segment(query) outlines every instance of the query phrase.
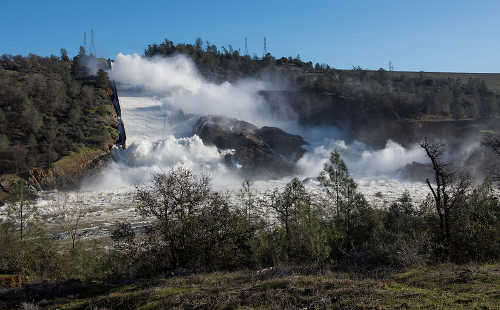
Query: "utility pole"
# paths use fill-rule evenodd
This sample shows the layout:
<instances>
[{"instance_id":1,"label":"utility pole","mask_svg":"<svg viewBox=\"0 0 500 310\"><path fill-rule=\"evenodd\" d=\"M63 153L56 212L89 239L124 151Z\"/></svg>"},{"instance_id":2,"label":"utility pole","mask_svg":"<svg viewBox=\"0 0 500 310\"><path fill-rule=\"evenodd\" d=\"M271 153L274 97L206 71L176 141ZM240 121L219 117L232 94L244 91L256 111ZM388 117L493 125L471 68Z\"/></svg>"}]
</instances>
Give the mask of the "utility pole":
<instances>
[{"instance_id":1,"label":"utility pole","mask_svg":"<svg viewBox=\"0 0 500 310\"><path fill-rule=\"evenodd\" d=\"M248 46L247 37L245 37L245 44L244 55L247 56L248 54Z\"/></svg>"}]
</instances>

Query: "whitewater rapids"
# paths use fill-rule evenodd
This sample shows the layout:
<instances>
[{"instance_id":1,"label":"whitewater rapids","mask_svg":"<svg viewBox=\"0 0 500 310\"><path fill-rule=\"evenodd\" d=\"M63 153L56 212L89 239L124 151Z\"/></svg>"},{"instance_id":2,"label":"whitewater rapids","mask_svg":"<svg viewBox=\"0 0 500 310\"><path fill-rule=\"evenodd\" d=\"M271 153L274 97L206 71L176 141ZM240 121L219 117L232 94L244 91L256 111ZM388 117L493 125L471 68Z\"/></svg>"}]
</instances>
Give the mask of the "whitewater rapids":
<instances>
[{"instance_id":1,"label":"whitewater rapids","mask_svg":"<svg viewBox=\"0 0 500 310\"><path fill-rule=\"evenodd\" d=\"M150 59L135 55L118 54L110 76L123 86L119 89L123 123L127 132L127 150L112 149L113 160L96 175L83 181L80 190L63 193L55 191L42 192L37 202L41 213L47 215L47 225L56 227L59 207L63 200L73 208L85 208L86 213L82 235L89 236L107 234L115 221L130 221L134 227L142 227L147 220L141 218L135 213L133 198L136 187L148 182L153 172L166 172L170 169L181 166L191 169L195 174L204 174L211 177L213 189L226 192L235 197L244 181L239 174L224 164L224 156L234 150L221 150L213 146L205 145L200 138L192 135L192 128L201 115L218 114L250 122L258 126L276 126L290 133L302 135L308 143L308 151L297 161L298 177L303 180L310 191L320 193L321 189L316 179L333 150L339 150L357 184L358 188L372 204L381 207L387 206L408 189L414 201L422 201L429 192L424 182L411 182L398 179L398 170L413 162L426 163L425 153L417 146L405 148L389 140L385 148L380 150L373 150L359 142L346 144L340 131L335 128L302 128L293 121L268 119L263 100L258 94L258 90L272 90L281 87L275 83L253 80L243 80L232 84L228 82L217 84L205 80L191 61L183 56ZM253 182L253 189L257 195L262 195L268 190L285 185L292 177L280 179Z\"/></svg>"},{"instance_id":2,"label":"whitewater rapids","mask_svg":"<svg viewBox=\"0 0 500 310\"><path fill-rule=\"evenodd\" d=\"M191 134L191 128L199 116L179 115L175 109L170 109L160 100L154 97L122 96L120 100L122 108L122 116L127 130L129 147L125 150L114 149L112 153L114 160L96 176L84 181L80 190L65 193L68 203L77 208L84 207L87 211L82 235L88 237L107 235L116 221L130 221L134 227L141 227L148 222L134 213L133 194L136 187L147 182L153 172L161 172L181 165L191 169L196 173L203 173L211 176L214 189L235 194L239 191L242 180L224 164L224 155L232 150L219 150L214 146L204 145L200 138ZM399 197L407 189L416 201L422 200L429 193L424 183L404 181L390 175L407 162L420 159L418 151L405 149L390 141L385 149L377 151L369 151L361 144L346 145L343 140L317 136L317 132L311 133L306 130L296 129L297 133L304 134L311 144L308 152L298 162L300 175L309 190L316 193L320 192L319 184L315 179L332 150L336 148L341 151L361 191L370 202L380 207L386 206ZM44 191L37 203L42 213L47 215L47 225L57 226L58 204L62 194L56 191ZM254 182L253 189L259 195L272 188L284 186L292 177L282 179ZM401 163L403 156L408 157Z\"/></svg>"}]
</instances>

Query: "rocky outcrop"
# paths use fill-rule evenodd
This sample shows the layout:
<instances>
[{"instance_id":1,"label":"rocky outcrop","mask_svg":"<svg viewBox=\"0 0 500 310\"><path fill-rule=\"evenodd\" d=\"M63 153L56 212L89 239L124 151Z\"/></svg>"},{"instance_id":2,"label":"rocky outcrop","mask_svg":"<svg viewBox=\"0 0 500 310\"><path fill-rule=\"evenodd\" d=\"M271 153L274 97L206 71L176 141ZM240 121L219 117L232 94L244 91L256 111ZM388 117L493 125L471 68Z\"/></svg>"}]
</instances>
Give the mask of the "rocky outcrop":
<instances>
[{"instance_id":1,"label":"rocky outcrop","mask_svg":"<svg viewBox=\"0 0 500 310\"><path fill-rule=\"evenodd\" d=\"M221 116L204 116L198 120L193 129L193 133L199 136L205 144L214 145L221 149L233 149L235 153L227 156L227 163L234 166L241 166L241 171L246 177L255 178L275 178L296 173L295 161L303 155L305 151L302 147L307 143L302 137L290 134L278 128L272 127L265 127L259 128L251 123Z\"/></svg>"},{"instance_id":2,"label":"rocky outcrop","mask_svg":"<svg viewBox=\"0 0 500 310\"><path fill-rule=\"evenodd\" d=\"M78 152L70 154L69 156L54 163L52 167L48 168L33 168L20 175L23 179L27 180L28 184L38 190L54 188L69 188L77 186L82 178L87 175L92 173L93 170L103 167L105 163L110 157L109 152L101 149L85 149Z\"/></svg>"},{"instance_id":3,"label":"rocky outcrop","mask_svg":"<svg viewBox=\"0 0 500 310\"><path fill-rule=\"evenodd\" d=\"M413 163L407 165L398 171L399 176L407 180L421 182L425 182L426 179L433 181L434 171L431 164L424 164L416 162L411 162Z\"/></svg>"},{"instance_id":4,"label":"rocky outcrop","mask_svg":"<svg viewBox=\"0 0 500 310\"><path fill-rule=\"evenodd\" d=\"M6 200L11 193L15 191L15 186L20 182L25 183L29 190L35 193L41 190L45 190L55 188L71 188L77 186L82 178L93 173L103 166L110 157L108 150L85 148L68 155L55 162L50 168L33 168L18 174L8 174L0 175L0 206L3 200Z\"/></svg>"},{"instance_id":5,"label":"rocky outcrop","mask_svg":"<svg viewBox=\"0 0 500 310\"><path fill-rule=\"evenodd\" d=\"M294 120L306 127L325 126L334 126L342 130L348 141L356 140L364 143L375 149L383 148L389 139L406 147L422 141L424 137L445 143L450 146L462 144L465 139L476 140L480 138L482 131L491 130L500 132L500 123L499 118L471 120L467 119L461 120L444 119L412 120L395 119L388 115L378 113L364 112L356 110L354 105L355 99L342 97L337 94L312 92L308 91L260 91L259 93L264 99L270 114L273 118L287 120Z\"/></svg>"}]
</instances>

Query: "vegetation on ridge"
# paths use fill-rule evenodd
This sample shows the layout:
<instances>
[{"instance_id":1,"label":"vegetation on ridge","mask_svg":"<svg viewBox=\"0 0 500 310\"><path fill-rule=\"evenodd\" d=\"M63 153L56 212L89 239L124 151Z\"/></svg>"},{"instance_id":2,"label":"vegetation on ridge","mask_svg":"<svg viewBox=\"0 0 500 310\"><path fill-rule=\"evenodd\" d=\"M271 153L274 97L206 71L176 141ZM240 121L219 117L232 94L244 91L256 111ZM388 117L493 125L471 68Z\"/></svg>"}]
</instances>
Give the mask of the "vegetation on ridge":
<instances>
[{"instance_id":1,"label":"vegetation on ridge","mask_svg":"<svg viewBox=\"0 0 500 310\"><path fill-rule=\"evenodd\" d=\"M106 73L101 70L96 76L84 77L85 68L80 59L85 55L80 55L70 60L63 49L60 57L40 57L32 54L26 57L4 55L0 57L0 174L13 173L21 173L33 167L51 167L53 163L62 157L78 151L83 147L105 148L112 144L116 134L112 127L113 109L109 97L109 81Z\"/></svg>"},{"instance_id":2,"label":"vegetation on ridge","mask_svg":"<svg viewBox=\"0 0 500 310\"><path fill-rule=\"evenodd\" d=\"M194 44L184 43L175 44L167 39L163 43L148 45L144 54L148 57L184 54L192 58L204 76L217 81L234 80L242 77L255 76L267 72L274 72L293 85L291 89L305 92L310 96L329 96L324 105L335 105L340 112L334 115L329 115L330 118L341 117L340 121L349 121L355 124L360 124L372 119L394 120L401 119L472 119L496 117L500 109L500 103L495 92L488 88L484 80L473 78L462 79L453 74L449 76L423 73L413 74L402 72L387 71L382 68L376 71L364 70L358 66L350 70L337 70L328 65L303 61L300 56L276 58L268 53L261 58L242 54L230 46L219 48L209 42L204 43L199 37ZM348 108L340 107L346 103ZM331 111L325 107L324 111Z\"/></svg>"}]
</instances>

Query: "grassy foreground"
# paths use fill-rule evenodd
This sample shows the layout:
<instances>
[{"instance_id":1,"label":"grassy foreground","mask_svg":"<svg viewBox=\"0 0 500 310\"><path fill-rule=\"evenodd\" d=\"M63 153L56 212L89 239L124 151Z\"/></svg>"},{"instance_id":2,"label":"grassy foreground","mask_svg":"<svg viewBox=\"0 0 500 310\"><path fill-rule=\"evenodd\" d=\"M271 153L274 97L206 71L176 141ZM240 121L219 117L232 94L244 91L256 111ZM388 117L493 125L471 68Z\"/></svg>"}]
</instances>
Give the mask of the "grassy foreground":
<instances>
[{"instance_id":1,"label":"grassy foreground","mask_svg":"<svg viewBox=\"0 0 500 310\"><path fill-rule=\"evenodd\" d=\"M32 300L42 309L500 309L500 263L485 265L455 265L449 264L432 267L414 267L403 272L366 275L330 271L319 272L305 268L280 268L266 269L258 272L248 271L225 273L196 274L184 276L162 277L150 280L143 280L125 284L113 285L95 282L88 283L72 282L68 283L73 289L64 289L59 285L46 289L54 295L37 301L32 298L40 295L40 288L25 288L0 292L0 308L5 309L15 308L23 300Z\"/></svg>"}]
</instances>

